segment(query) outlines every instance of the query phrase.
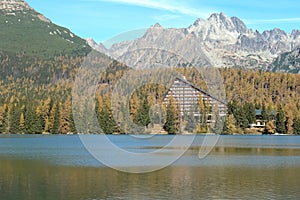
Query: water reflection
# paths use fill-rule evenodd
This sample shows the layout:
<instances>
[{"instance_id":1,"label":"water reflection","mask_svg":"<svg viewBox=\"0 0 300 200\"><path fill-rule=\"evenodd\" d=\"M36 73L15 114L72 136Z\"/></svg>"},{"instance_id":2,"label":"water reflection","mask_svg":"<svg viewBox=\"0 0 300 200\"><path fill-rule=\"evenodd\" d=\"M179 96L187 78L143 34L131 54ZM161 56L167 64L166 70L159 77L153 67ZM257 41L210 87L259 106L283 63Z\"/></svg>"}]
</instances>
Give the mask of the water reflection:
<instances>
[{"instance_id":1,"label":"water reflection","mask_svg":"<svg viewBox=\"0 0 300 200\"><path fill-rule=\"evenodd\" d=\"M272 198L283 199L300 197L299 185L300 179L299 167L278 168L264 169L255 168L215 167L171 167L153 173L143 174L130 174L120 172L107 168L68 167L56 166L52 166L45 163L31 161L4 159L2 157L0 172L0 199L21 199L23 200L46 199L126 199L130 200L135 199L213 199L227 199Z\"/></svg>"},{"instance_id":2,"label":"water reflection","mask_svg":"<svg viewBox=\"0 0 300 200\"><path fill-rule=\"evenodd\" d=\"M131 200L140 199L198 199L300 199L300 193L300 157L299 138L289 137L285 138L255 137L223 137L208 157L202 160L198 159L199 143L195 143L177 163L162 170L151 173L141 174L134 174L124 173L104 167L96 163L84 149L76 137L32 137L0 139L0 200L19 200L62 199L66 200L71 199L95 200L100 199L110 200L119 199ZM141 148L159 148L162 142L150 144L146 143L141 146L127 140L126 148L137 150ZM169 156L177 148L171 148L162 155L157 156Z\"/></svg>"}]
</instances>

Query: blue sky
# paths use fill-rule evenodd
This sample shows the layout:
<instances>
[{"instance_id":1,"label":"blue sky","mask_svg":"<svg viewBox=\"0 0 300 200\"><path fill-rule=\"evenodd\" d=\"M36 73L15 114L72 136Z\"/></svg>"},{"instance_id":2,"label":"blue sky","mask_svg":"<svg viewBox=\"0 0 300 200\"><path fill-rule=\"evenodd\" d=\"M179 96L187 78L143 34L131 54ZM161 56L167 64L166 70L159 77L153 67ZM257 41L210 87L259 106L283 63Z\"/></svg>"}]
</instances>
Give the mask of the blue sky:
<instances>
[{"instance_id":1,"label":"blue sky","mask_svg":"<svg viewBox=\"0 0 300 200\"><path fill-rule=\"evenodd\" d=\"M294 29L300 29L300 1L296 0L263 0L173 0L41 0L27 0L28 3L39 12L43 13L47 17L55 23L68 28L78 35L84 38L93 38L98 42L107 40L123 32L149 27L157 22L166 27L187 27L193 23L197 18L208 18L213 12L223 12L229 16L236 16L243 20L249 28L256 29L260 31L272 29L276 27L289 32Z\"/></svg>"}]
</instances>

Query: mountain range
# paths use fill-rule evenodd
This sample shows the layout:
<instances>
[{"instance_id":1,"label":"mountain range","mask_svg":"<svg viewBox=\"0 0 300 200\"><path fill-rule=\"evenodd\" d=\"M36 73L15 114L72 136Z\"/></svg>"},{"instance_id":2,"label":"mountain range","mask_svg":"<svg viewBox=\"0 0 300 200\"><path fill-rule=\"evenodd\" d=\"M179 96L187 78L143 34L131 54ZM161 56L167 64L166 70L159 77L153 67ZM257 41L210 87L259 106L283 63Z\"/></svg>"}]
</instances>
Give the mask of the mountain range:
<instances>
[{"instance_id":1,"label":"mountain range","mask_svg":"<svg viewBox=\"0 0 300 200\"><path fill-rule=\"evenodd\" d=\"M300 30L293 30L290 34L277 28L271 30L267 30L261 33L248 28L243 21L236 17L229 17L223 13L214 13L207 20L201 19L197 19L193 24L186 28L174 29L176 28L164 28L158 23L150 27L143 36L132 41L126 41L114 44L109 48L105 48L104 44L97 44L92 40L88 40L89 44L94 48L132 67L138 68L153 67L158 64L168 66L181 65L206 66L243 68L250 69L260 69L268 71L277 71L295 73L299 73L299 52L300 42Z\"/></svg>"},{"instance_id":2,"label":"mountain range","mask_svg":"<svg viewBox=\"0 0 300 200\"><path fill-rule=\"evenodd\" d=\"M63 55L85 55L91 51L91 47L125 64L130 67L137 69L172 66L203 66L226 67L253 69L259 69L267 71L295 73L300 73L300 30L293 30L290 34L277 28L271 30L267 30L261 33L248 28L243 21L236 17L229 17L222 13L217 13L213 14L207 19L197 19L193 24L186 28L164 28L158 23L150 27L143 36L134 40L114 44L108 48L102 44L98 44L91 39L84 40L66 28L57 25L51 22L51 20L36 11L23 0L1 0L0 5L0 51L15 53L20 55L47 58Z\"/></svg>"}]
</instances>

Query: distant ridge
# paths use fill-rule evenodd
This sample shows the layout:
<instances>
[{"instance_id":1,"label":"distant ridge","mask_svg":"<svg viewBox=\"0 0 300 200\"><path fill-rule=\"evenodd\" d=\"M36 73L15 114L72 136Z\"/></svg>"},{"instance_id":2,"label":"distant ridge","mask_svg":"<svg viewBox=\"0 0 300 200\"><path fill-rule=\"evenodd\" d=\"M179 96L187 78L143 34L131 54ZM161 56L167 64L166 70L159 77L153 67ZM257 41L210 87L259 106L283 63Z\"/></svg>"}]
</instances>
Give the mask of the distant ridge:
<instances>
[{"instance_id":1,"label":"distant ridge","mask_svg":"<svg viewBox=\"0 0 300 200\"><path fill-rule=\"evenodd\" d=\"M283 53L293 51L300 46L300 30L295 30L289 33L277 28L271 30L267 30L261 33L252 29L248 29L244 22L236 17L229 17L223 13L213 13L207 20L201 19L197 19L193 24L186 28L177 29L173 28L164 28L158 23L150 27L146 33L141 37L133 41L128 41L114 44L108 49L102 48L98 48L101 52L108 54L114 58L125 58L121 61L129 65L135 62L140 64L139 60L143 60L142 65L151 66L151 60L155 53L150 51L146 52L138 52L142 47L146 47L150 49L163 49L167 51L172 52L187 58L189 65L200 66L209 64L216 67L228 67L252 69L272 70L293 73L298 73L300 69L297 64L291 68L271 67L274 60ZM166 65L173 65L168 60L172 61L172 54L167 57L161 54L159 57L164 57ZM125 55L133 51L132 55ZM180 65L187 65L187 63L180 63Z\"/></svg>"}]
</instances>

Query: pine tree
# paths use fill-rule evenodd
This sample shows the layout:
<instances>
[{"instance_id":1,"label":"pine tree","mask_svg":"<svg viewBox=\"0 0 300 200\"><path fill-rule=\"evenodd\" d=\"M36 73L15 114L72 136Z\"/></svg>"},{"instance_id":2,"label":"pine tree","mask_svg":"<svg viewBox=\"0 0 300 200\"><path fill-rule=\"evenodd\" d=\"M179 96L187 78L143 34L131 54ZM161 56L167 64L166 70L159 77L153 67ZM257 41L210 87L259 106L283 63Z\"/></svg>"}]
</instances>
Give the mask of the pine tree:
<instances>
[{"instance_id":1,"label":"pine tree","mask_svg":"<svg viewBox=\"0 0 300 200\"><path fill-rule=\"evenodd\" d=\"M276 131L277 133L286 134L287 130L286 129L286 120L283 109L282 110L282 106L279 106L279 107L276 117Z\"/></svg>"},{"instance_id":2,"label":"pine tree","mask_svg":"<svg viewBox=\"0 0 300 200\"><path fill-rule=\"evenodd\" d=\"M145 127L148 127L151 121L149 113L150 109L150 108L147 97L145 96L141 102L142 102L139 106L137 110L136 116L135 117L133 121L138 125Z\"/></svg>"},{"instance_id":3,"label":"pine tree","mask_svg":"<svg viewBox=\"0 0 300 200\"><path fill-rule=\"evenodd\" d=\"M239 107L239 112L236 113L235 116L234 116L237 122L237 123L243 130L247 128L249 124L248 117L247 119L247 114L242 106Z\"/></svg>"},{"instance_id":4,"label":"pine tree","mask_svg":"<svg viewBox=\"0 0 300 200\"><path fill-rule=\"evenodd\" d=\"M32 134L39 134L43 132L42 123L42 122L41 118L37 115L34 107L30 105L29 104L26 108L25 115L25 133Z\"/></svg>"},{"instance_id":5,"label":"pine tree","mask_svg":"<svg viewBox=\"0 0 300 200\"><path fill-rule=\"evenodd\" d=\"M20 122L20 115L18 111L19 111L17 104L18 103L13 103L10 109L9 114L9 133L13 133L15 134L20 132L19 126Z\"/></svg>"},{"instance_id":6,"label":"pine tree","mask_svg":"<svg viewBox=\"0 0 300 200\"><path fill-rule=\"evenodd\" d=\"M265 121L269 121L270 120L270 116L266 108L265 103L263 103L261 114L262 116L262 120Z\"/></svg>"},{"instance_id":7,"label":"pine tree","mask_svg":"<svg viewBox=\"0 0 300 200\"><path fill-rule=\"evenodd\" d=\"M234 118L236 123L235 125L243 129L243 130L247 128L249 124L248 118L246 113L244 107L240 105L234 100L228 104L228 113L229 115L233 115Z\"/></svg>"},{"instance_id":8,"label":"pine tree","mask_svg":"<svg viewBox=\"0 0 300 200\"><path fill-rule=\"evenodd\" d=\"M299 116L295 118L294 119L293 124L293 128L294 134L299 135L300 135L300 117Z\"/></svg>"},{"instance_id":9,"label":"pine tree","mask_svg":"<svg viewBox=\"0 0 300 200\"><path fill-rule=\"evenodd\" d=\"M53 108L54 110L53 124L50 130L50 133L54 134L58 134L60 130L60 108L59 103L56 103L55 107Z\"/></svg>"},{"instance_id":10,"label":"pine tree","mask_svg":"<svg viewBox=\"0 0 300 200\"><path fill-rule=\"evenodd\" d=\"M108 101L107 99L104 103L103 107L99 113L98 116L99 124L102 130L105 134L110 134L117 133L118 131L118 126L115 121L111 110L109 104L108 106Z\"/></svg>"},{"instance_id":11,"label":"pine tree","mask_svg":"<svg viewBox=\"0 0 300 200\"><path fill-rule=\"evenodd\" d=\"M196 111L197 113L197 109L198 105L194 105L191 109L189 113L187 114L186 119L185 119L187 123L185 128L189 133L193 133L193 132L197 127L197 122L195 116Z\"/></svg>"},{"instance_id":12,"label":"pine tree","mask_svg":"<svg viewBox=\"0 0 300 200\"><path fill-rule=\"evenodd\" d=\"M248 124L251 124L256 122L256 117L255 106L251 103L245 103L244 107L243 107L246 113L247 118L248 122Z\"/></svg>"},{"instance_id":13,"label":"pine tree","mask_svg":"<svg viewBox=\"0 0 300 200\"><path fill-rule=\"evenodd\" d=\"M166 131L170 134L175 134L179 133L180 129L180 115L179 110L175 101L174 98L170 98L167 106L166 115L166 122L163 128L164 128L165 132Z\"/></svg>"},{"instance_id":14,"label":"pine tree","mask_svg":"<svg viewBox=\"0 0 300 200\"><path fill-rule=\"evenodd\" d=\"M207 106L205 102L202 97L201 95L199 98L199 105L200 115L201 113L200 118L200 127L198 127L202 130L205 129L206 131L207 119Z\"/></svg>"},{"instance_id":15,"label":"pine tree","mask_svg":"<svg viewBox=\"0 0 300 200\"><path fill-rule=\"evenodd\" d=\"M215 122L213 128L213 133L218 134L222 134L224 129L224 126L226 126L225 121L226 123L226 117L221 116L218 114L217 113L215 120Z\"/></svg>"}]
</instances>

